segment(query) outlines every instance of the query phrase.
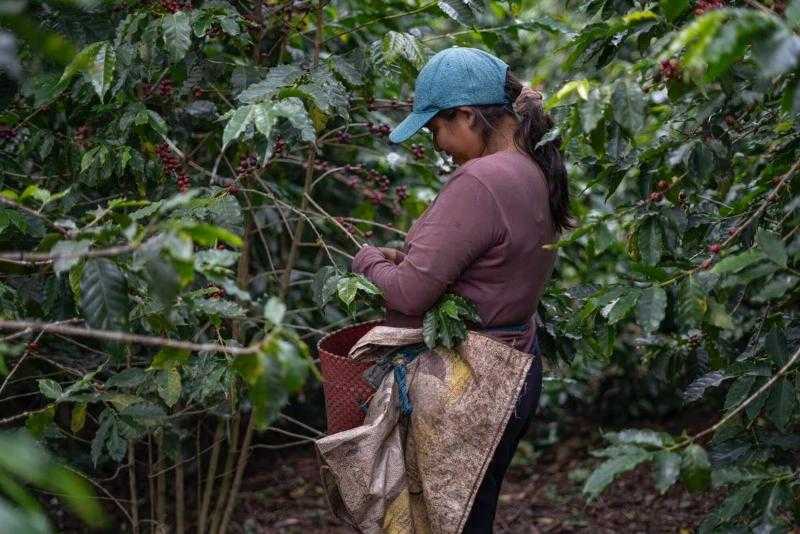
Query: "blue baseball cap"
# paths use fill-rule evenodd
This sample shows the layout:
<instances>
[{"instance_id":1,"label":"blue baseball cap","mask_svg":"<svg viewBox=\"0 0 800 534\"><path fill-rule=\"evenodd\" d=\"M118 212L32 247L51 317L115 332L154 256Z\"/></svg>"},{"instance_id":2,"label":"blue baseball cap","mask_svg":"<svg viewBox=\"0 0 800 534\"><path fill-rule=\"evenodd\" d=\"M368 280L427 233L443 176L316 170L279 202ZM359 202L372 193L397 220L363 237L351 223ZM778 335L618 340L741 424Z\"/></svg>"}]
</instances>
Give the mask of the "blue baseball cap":
<instances>
[{"instance_id":1,"label":"blue baseball cap","mask_svg":"<svg viewBox=\"0 0 800 534\"><path fill-rule=\"evenodd\" d=\"M417 132L441 110L459 106L493 104L508 104L509 100L505 92L505 86L508 64L497 57L480 49L455 46L438 52L430 58L420 71L416 79L412 112L391 131L389 138L392 143L401 143Z\"/></svg>"}]
</instances>

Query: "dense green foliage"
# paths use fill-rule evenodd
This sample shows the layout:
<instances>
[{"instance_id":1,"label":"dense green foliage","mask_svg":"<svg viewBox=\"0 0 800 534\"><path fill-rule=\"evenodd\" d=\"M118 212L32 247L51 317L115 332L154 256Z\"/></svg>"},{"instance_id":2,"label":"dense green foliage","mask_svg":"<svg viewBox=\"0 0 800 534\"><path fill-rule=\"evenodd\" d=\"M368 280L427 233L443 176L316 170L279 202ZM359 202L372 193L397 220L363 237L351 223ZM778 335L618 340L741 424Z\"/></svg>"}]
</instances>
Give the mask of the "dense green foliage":
<instances>
[{"instance_id":1,"label":"dense green foliage","mask_svg":"<svg viewBox=\"0 0 800 534\"><path fill-rule=\"evenodd\" d=\"M625 422L639 414L665 414L680 406L721 414L705 431L677 436L636 428L606 434L610 446L597 453L605 459L586 481L585 493L594 498L623 471L649 461L661 492L679 481L693 491L728 488L728 497L703 523L704 532L731 528L779 531L798 520L798 455L800 198L797 194L800 150L800 0L763 5L757 2L591 0L575 2L485 1L237 2L57 0L9 3L0 13L0 286L0 317L6 336L1 354L3 425L23 425L48 449L83 472L101 479L123 470L129 484L110 488L126 501L117 507L137 532L147 518L178 532L197 522L213 534L228 528L255 431L270 428L293 393L318 386L308 345L322 333L369 313L355 307L359 290L378 297L368 283L346 274L354 239L393 247L435 194L451 165L434 152L423 134L407 148L386 144L388 129L407 111L416 73L433 51L455 44L485 48L506 60L517 75L542 88L557 125L546 137L562 139L579 227L558 242L559 263L540 307L542 348L553 367L546 387L591 400L592 379L617 372L631 389ZM456 332L469 311L451 300L429 316L440 332ZM183 491L188 476L202 492ZM329 303L335 292L347 309Z\"/></svg>"}]
</instances>

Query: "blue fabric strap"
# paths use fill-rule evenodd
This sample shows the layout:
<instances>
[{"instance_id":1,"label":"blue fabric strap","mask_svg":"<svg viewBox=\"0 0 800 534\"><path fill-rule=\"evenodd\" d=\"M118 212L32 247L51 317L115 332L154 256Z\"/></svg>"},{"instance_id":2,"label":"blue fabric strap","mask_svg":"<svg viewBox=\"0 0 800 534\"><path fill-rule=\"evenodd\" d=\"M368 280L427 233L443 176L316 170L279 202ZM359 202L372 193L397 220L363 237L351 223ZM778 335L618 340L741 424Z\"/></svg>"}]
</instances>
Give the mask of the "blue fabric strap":
<instances>
[{"instance_id":1,"label":"blue fabric strap","mask_svg":"<svg viewBox=\"0 0 800 534\"><path fill-rule=\"evenodd\" d=\"M398 357L393 361L393 368L395 381L398 385L400 410L403 415L408 416L413 412L413 408L409 394L409 389L407 381L407 364L411 362L420 354L427 350L427 346L423 343L401 347L397 353Z\"/></svg>"}]
</instances>

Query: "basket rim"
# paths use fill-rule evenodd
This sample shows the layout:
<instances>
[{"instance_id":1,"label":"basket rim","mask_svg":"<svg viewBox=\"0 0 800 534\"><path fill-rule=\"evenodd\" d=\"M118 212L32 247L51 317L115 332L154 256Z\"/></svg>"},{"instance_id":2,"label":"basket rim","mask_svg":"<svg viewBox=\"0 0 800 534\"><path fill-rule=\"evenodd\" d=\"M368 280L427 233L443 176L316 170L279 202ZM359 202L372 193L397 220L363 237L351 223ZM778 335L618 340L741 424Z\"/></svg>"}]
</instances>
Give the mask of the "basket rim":
<instances>
[{"instance_id":1,"label":"basket rim","mask_svg":"<svg viewBox=\"0 0 800 534\"><path fill-rule=\"evenodd\" d=\"M328 333L319 340L316 345L317 351L320 356L323 351L321 345L334 335L337 335L345 331L369 324L376 326L386 321L383 319L374 319L376 320L364 321L343 327ZM326 354L330 355L336 358L345 359L350 361L350 359L335 354L326 350L325 349Z\"/></svg>"}]
</instances>

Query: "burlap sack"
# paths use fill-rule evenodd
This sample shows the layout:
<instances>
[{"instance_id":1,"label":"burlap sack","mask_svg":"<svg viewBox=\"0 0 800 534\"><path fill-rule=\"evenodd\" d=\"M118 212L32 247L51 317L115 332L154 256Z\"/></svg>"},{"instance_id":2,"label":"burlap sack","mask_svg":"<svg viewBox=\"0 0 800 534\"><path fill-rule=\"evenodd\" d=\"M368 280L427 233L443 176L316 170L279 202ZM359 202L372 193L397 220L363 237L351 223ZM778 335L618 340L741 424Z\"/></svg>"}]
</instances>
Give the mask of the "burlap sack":
<instances>
[{"instance_id":1,"label":"burlap sack","mask_svg":"<svg viewBox=\"0 0 800 534\"><path fill-rule=\"evenodd\" d=\"M476 493L514 407L532 360L530 355L481 333L470 331L465 341L453 350L443 348L423 353L408 365L408 383L413 412L409 418L401 417L398 406L398 389L392 372L388 374L372 399L363 425L319 439L315 446L320 461L323 484L332 512L361 533L461 533ZM422 330L380 326L374 328L353 347L349 356L361 359L371 358L389 346L398 346L422 341Z\"/></svg>"}]
</instances>

